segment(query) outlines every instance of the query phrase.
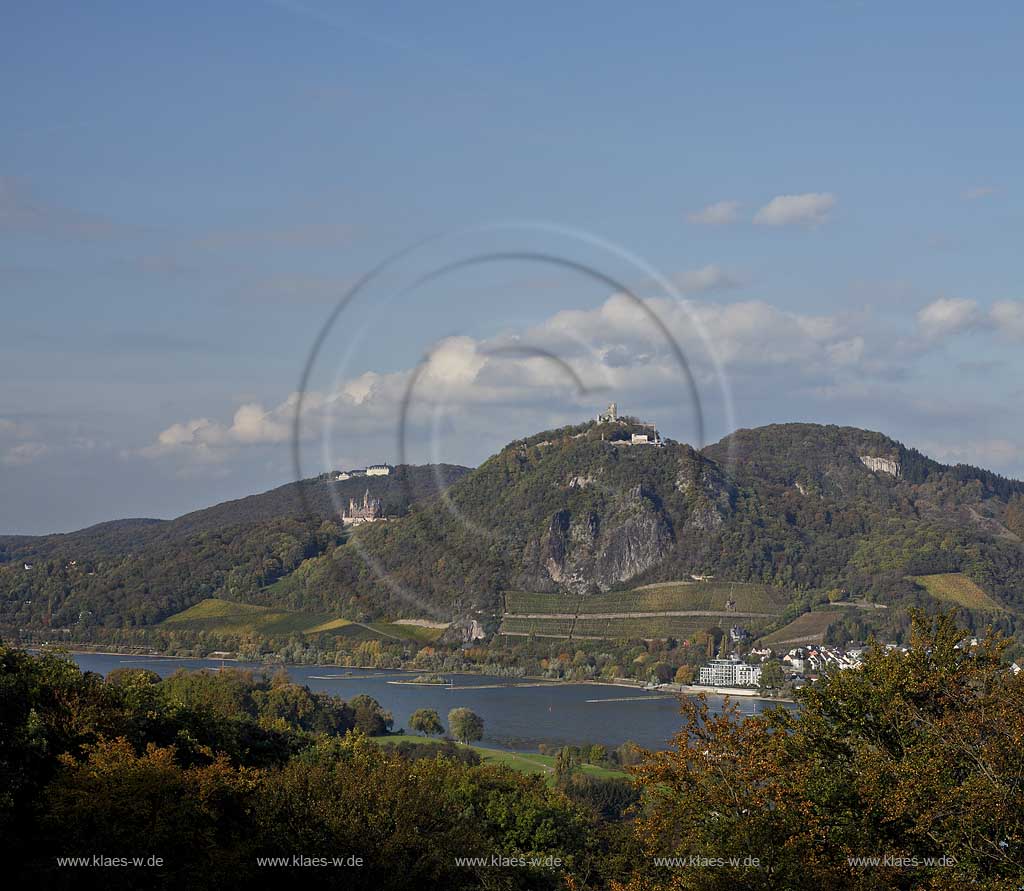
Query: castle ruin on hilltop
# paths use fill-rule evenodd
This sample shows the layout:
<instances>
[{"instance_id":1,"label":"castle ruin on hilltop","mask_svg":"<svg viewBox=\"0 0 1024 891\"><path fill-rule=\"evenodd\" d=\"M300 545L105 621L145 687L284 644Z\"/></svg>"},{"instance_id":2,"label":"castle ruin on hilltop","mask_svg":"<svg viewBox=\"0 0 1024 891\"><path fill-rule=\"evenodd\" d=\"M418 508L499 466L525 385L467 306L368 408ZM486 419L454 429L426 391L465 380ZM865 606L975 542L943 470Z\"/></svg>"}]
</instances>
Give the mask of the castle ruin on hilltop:
<instances>
[{"instance_id":1,"label":"castle ruin on hilltop","mask_svg":"<svg viewBox=\"0 0 1024 891\"><path fill-rule=\"evenodd\" d=\"M600 413L596 418L598 424L612 424L627 427L637 427L642 428L644 432L632 432L628 438L615 438L608 440L615 445L627 446L632 445L652 445L658 447L663 447L664 443L655 424L643 422L633 418L619 416L616 402L611 402L605 411Z\"/></svg>"}]
</instances>

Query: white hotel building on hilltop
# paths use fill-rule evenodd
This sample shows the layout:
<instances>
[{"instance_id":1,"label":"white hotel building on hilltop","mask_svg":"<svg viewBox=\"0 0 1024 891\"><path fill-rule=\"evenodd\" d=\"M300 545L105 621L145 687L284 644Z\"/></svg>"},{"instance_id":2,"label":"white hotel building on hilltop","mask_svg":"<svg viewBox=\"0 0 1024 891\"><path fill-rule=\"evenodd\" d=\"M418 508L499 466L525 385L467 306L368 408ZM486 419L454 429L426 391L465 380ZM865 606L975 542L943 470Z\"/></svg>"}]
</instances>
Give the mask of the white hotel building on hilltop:
<instances>
[{"instance_id":1,"label":"white hotel building on hilltop","mask_svg":"<svg viewBox=\"0 0 1024 891\"><path fill-rule=\"evenodd\" d=\"M333 477L333 481L344 481L355 478L359 478L371 476L386 476L391 474L395 467L385 463L369 465L364 469L355 469L337 472Z\"/></svg>"},{"instance_id":2,"label":"white hotel building on hilltop","mask_svg":"<svg viewBox=\"0 0 1024 891\"><path fill-rule=\"evenodd\" d=\"M699 679L699 684L703 686L726 687L733 687L756 686L760 683L762 668L758 665L750 665L734 659L713 659L700 668Z\"/></svg>"}]
</instances>

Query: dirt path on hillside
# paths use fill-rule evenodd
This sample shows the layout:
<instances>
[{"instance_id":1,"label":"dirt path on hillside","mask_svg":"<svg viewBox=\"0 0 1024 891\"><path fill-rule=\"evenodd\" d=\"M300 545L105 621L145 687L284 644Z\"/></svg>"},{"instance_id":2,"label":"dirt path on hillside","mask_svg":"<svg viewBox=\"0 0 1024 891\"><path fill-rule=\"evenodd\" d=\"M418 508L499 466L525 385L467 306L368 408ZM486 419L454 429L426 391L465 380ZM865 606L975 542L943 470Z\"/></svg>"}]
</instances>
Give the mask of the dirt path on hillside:
<instances>
[{"instance_id":1,"label":"dirt path on hillside","mask_svg":"<svg viewBox=\"0 0 1024 891\"><path fill-rule=\"evenodd\" d=\"M514 619L562 619L567 620L647 618L669 617L768 618L776 618L778 614L752 612L696 610L684 611L654 611L603 613L591 613L581 612L577 614L571 614L567 613L559 614L548 613L544 614L523 614L507 613L503 614L503 618Z\"/></svg>"}]
</instances>

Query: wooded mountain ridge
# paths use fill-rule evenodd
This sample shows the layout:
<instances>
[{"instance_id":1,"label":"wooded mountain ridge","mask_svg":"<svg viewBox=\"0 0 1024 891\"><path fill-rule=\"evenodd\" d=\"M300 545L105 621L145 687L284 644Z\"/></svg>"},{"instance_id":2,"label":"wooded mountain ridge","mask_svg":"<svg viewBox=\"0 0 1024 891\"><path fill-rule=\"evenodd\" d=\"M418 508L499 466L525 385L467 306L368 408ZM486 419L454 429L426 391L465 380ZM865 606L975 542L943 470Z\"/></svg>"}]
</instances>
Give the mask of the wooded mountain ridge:
<instances>
[{"instance_id":1,"label":"wooded mountain ridge","mask_svg":"<svg viewBox=\"0 0 1024 891\"><path fill-rule=\"evenodd\" d=\"M357 619L410 617L447 621L472 612L497 616L508 591L529 591L578 597L700 575L780 586L797 600L808 592L834 590L882 604L923 596L910 576L961 571L988 593L1011 620L1024 608L1024 484L974 466L941 464L882 434L851 427L788 423L740 430L701 451L667 439L663 446L625 444L630 425L589 422L516 440L473 471L448 465L398 468L393 476L335 482L309 480L167 521L126 520L58 536L0 538L0 625L60 627L86 622L115 627L149 625L211 596L291 609L314 610ZM330 487L344 502L366 490L384 499L388 521L342 531Z\"/></svg>"}]
</instances>

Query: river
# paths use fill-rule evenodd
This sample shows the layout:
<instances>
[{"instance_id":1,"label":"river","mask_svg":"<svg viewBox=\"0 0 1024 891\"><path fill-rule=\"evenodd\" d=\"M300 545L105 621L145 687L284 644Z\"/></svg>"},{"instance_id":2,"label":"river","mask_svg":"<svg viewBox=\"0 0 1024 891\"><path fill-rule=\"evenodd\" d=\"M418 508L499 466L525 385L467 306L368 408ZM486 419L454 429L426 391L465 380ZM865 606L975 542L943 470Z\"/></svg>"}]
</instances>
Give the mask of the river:
<instances>
[{"instance_id":1,"label":"river","mask_svg":"<svg viewBox=\"0 0 1024 891\"><path fill-rule=\"evenodd\" d=\"M676 696L605 684L577 683L550 683L476 675L442 675L453 687L399 684L389 682L413 679L415 673L381 669L356 669L333 666L287 666L292 681L348 700L362 692L375 698L395 719L395 729L406 726L410 714L418 708L436 708L444 723L449 709L466 706L484 718L485 731L482 746L535 752L539 742L562 744L600 743L613 748L629 740L651 749L665 748L671 736L682 727ZM221 668L220 660L75 653L72 657L83 670L106 674L117 668L130 667L147 668L165 677L180 669ZM743 714L754 714L773 705L759 699L736 699ZM245 663L227 662L225 666L274 672L277 668ZM708 698L712 706L721 706L721 697Z\"/></svg>"}]
</instances>

